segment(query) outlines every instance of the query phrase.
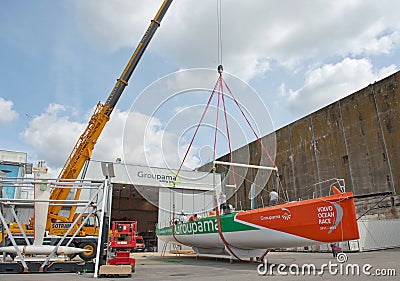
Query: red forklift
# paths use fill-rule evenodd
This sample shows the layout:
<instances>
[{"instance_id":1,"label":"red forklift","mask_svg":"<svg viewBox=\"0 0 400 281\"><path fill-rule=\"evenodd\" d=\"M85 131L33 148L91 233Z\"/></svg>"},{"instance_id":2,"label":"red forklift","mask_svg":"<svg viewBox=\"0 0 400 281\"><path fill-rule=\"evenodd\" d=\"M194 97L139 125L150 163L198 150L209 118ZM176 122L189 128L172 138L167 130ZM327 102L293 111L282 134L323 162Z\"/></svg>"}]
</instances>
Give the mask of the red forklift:
<instances>
[{"instance_id":1,"label":"red forklift","mask_svg":"<svg viewBox=\"0 0 400 281\"><path fill-rule=\"evenodd\" d=\"M137 221L113 221L111 231L110 237L110 241L108 245L107 258L107 264L100 267L99 273L99 277L108 276L117 276L124 275L131 276L135 269L135 258L130 257L130 252L136 247L136 243Z\"/></svg>"}]
</instances>

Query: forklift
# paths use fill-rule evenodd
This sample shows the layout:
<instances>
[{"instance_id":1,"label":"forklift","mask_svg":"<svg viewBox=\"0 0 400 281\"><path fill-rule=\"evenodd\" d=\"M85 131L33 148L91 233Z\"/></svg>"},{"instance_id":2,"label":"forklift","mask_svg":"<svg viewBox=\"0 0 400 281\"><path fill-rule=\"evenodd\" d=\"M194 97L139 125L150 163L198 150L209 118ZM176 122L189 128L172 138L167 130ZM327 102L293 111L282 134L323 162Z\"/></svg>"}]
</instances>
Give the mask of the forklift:
<instances>
[{"instance_id":1,"label":"forklift","mask_svg":"<svg viewBox=\"0 0 400 281\"><path fill-rule=\"evenodd\" d=\"M100 266L99 271L99 277L107 277L126 276L131 277L133 272L135 271L135 266L136 262L134 257L130 257L130 252L136 247L136 243L137 221L113 221L110 236L110 241L107 247L107 260L106 265Z\"/></svg>"}]
</instances>

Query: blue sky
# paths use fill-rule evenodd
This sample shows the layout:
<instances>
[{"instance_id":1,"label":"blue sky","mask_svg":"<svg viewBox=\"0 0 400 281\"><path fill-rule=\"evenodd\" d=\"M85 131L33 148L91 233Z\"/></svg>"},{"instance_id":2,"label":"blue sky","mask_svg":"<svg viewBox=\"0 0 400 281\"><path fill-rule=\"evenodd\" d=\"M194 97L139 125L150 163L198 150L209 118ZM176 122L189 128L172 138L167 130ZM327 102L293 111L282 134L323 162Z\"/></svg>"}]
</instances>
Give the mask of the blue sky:
<instances>
[{"instance_id":1,"label":"blue sky","mask_svg":"<svg viewBox=\"0 0 400 281\"><path fill-rule=\"evenodd\" d=\"M46 160L55 173L63 165L75 142L84 129L98 101L104 102L162 1L158 0L110 1L103 0L69 1L38 0L34 1L4 1L0 2L0 126L1 130L0 149L28 152L30 161ZM226 71L242 80L255 90L268 109L275 129L283 126L397 71L400 64L400 20L397 14L400 7L399 1L346 1L260 1L222 0L222 21L223 63ZM174 72L195 68L215 69L217 65L217 31L216 0L174 0L163 21L130 81L95 149L94 158L101 160L112 160L124 154L122 142L127 114L138 97L148 97L142 91L159 79ZM164 150L172 151L186 147L187 143L177 146L181 137L179 132L168 129L169 118L181 108L205 103L208 97L206 93L190 100L186 98L175 102L170 114L159 115L152 122L146 140L153 146L149 149L143 142L143 136L150 117L138 109L134 114L135 129L130 138L132 150L127 162L143 164L147 156L151 165L162 166L164 162L157 156ZM192 155L192 165L198 164L202 144L197 145ZM215 82L206 80L204 87L212 88ZM164 135L165 147L156 142ZM151 155L143 156L145 150L151 150ZM193 114L193 120L198 120L200 116ZM250 112L252 100L247 100ZM251 133L246 140L252 140Z\"/></svg>"}]
</instances>

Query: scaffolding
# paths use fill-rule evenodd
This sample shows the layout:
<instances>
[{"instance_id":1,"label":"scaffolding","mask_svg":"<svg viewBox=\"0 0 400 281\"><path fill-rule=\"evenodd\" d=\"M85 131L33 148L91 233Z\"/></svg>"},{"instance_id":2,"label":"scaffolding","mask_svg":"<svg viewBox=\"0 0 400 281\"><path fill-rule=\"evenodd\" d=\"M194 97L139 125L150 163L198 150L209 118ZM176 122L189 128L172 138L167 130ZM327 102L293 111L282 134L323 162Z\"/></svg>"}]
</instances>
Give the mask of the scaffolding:
<instances>
[{"instance_id":1,"label":"scaffolding","mask_svg":"<svg viewBox=\"0 0 400 281\"><path fill-rule=\"evenodd\" d=\"M97 247L96 266L93 261L81 263L82 261L73 262L69 261L67 255L57 254L60 247L69 247L90 217L97 216L99 224L99 237L101 237L103 228L105 213L110 210L111 203L109 199L109 194L111 194L111 185L108 179L100 181L77 179L55 179L45 178L41 179L25 178L9 178L5 179L0 179L0 192L3 186L12 186L17 189L26 190L34 189L35 185L41 185L47 188L54 189L67 188L73 190L82 190L88 193L87 199L73 200L38 199L30 198L0 198L0 217L2 228L2 247L6 246L6 237L10 246L14 247L17 258L11 263L6 261L6 256L3 252L3 261L0 265L0 273L8 271L27 272L37 271L42 272L55 270L60 271L75 271L84 270L91 271L96 267L97 269L100 258L100 243L97 243ZM18 214L19 209L33 208L37 202L47 203L51 206L61 206L65 210L75 207L80 208L80 213L72 222L65 233L61 236L49 235L48 231L45 232L45 238L50 238L55 239L56 243L49 253L33 256L29 256L25 250L28 246L32 246L33 236L27 234L23 225L25 218L21 218ZM13 233L8 226L12 222L17 224L19 229L19 233Z\"/></svg>"}]
</instances>

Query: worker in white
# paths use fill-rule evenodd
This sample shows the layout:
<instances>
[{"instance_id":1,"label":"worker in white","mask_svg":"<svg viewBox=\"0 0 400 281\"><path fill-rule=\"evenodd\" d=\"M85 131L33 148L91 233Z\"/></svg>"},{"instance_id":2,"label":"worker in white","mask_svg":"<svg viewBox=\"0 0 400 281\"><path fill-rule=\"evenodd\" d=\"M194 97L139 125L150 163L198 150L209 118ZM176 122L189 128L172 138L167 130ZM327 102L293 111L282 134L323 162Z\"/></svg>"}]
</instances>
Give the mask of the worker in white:
<instances>
[{"instance_id":1,"label":"worker in white","mask_svg":"<svg viewBox=\"0 0 400 281\"><path fill-rule=\"evenodd\" d=\"M182 210L180 215L180 219L181 223L187 222L187 217L183 210Z\"/></svg>"},{"instance_id":2,"label":"worker in white","mask_svg":"<svg viewBox=\"0 0 400 281\"><path fill-rule=\"evenodd\" d=\"M278 203L277 202L279 196L275 189L271 189L273 190L269 193L269 204L270 206L274 206Z\"/></svg>"}]
</instances>

